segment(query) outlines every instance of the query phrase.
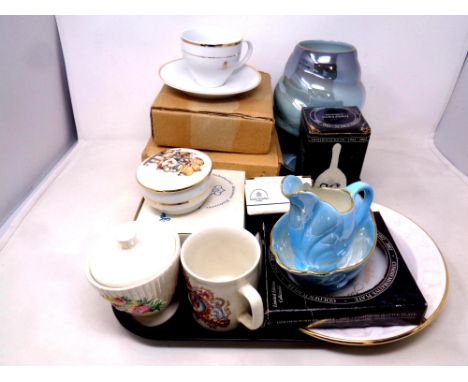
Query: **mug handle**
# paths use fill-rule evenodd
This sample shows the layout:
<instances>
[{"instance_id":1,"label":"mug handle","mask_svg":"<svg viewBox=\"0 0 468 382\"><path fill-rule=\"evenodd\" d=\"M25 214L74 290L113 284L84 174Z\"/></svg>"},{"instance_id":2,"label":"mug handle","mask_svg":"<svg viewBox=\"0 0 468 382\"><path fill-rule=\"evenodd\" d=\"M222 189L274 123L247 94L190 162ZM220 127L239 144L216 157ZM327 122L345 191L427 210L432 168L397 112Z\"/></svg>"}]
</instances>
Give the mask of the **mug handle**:
<instances>
[{"instance_id":1,"label":"mug handle","mask_svg":"<svg viewBox=\"0 0 468 382\"><path fill-rule=\"evenodd\" d=\"M242 60L239 61L235 67L234 70L236 70L243 66L250 58L252 54L253 50L253 46L251 42L247 40L242 40L241 44L242 43L248 44L247 45L247 51L242 59Z\"/></svg>"},{"instance_id":2,"label":"mug handle","mask_svg":"<svg viewBox=\"0 0 468 382\"><path fill-rule=\"evenodd\" d=\"M349 184L346 188L351 194L355 202L357 197L360 192L364 192L364 198L359 210L357 211L356 218L356 225L358 225L362 222L365 217L368 210L369 210L374 198L374 193L373 188L368 184L360 181Z\"/></svg>"},{"instance_id":3,"label":"mug handle","mask_svg":"<svg viewBox=\"0 0 468 382\"><path fill-rule=\"evenodd\" d=\"M239 288L239 293L245 297L248 301L251 309L251 314L248 313L244 313L239 316L238 321L251 330L255 330L259 328L263 323L264 318L264 314L262 298L256 289L250 284L246 284Z\"/></svg>"}]
</instances>

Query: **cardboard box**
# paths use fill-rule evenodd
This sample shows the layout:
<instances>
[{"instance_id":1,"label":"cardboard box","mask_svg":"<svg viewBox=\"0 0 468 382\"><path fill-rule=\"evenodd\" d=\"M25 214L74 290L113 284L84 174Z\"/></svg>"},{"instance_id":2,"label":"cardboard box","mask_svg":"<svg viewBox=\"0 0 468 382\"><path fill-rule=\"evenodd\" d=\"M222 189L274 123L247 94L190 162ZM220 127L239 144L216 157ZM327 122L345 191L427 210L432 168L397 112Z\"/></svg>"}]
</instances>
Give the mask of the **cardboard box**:
<instances>
[{"instance_id":1,"label":"cardboard box","mask_svg":"<svg viewBox=\"0 0 468 382\"><path fill-rule=\"evenodd\" d=\"M266 154L270 151L272 133L274 126L272 91L270 77L267 73L260 72L262 80L259 86L251 91L233 97L222 99L210 99L198 98L173 89L165 85L156 98L151 108L152 137L158 146L181 147L188 147L203 150L257 154Z\"/></svg>"},{"instance_id":2,"label":"cardboard box","mask_svg":"<svg viewBox=\"0 0 468 382\"><path fill-rule=\"evenodd\" d=\"M266 154L245 154L208 151L203 150L211 159L213 163L213 168L217 169L236 170L246 171L246 178L251 178L263 176L278 176L281 166L282 157L277 136L275 131L273 131L269 152ZM142 160L159 152L167 148L156 145L151 137L142 153Z\"/></svg>"},{"instance_id":3,"label":"cardboard box","mask_svg":"<svg viewBox=\"0 0 468 382\"><path fill-rule=\"evenodd\" d=\"M424 320L427 304L379 212L374 212L378 232L376 250L369 263L352 283L341 290L333 293L326 293L312 287L308 288L295 283L277 263L269 250L269 232L279 215L269 215L269 219L264 217L263 241L265 254L265 282L263 291L265 304L265 326L282 327L286 326L303 328L308 327L337 328L406 325L418 325Z\"/></svg>"},{"instance_id":4,"label":"cardboard box","mask_svg":"<svg viewBox=\"0 0 468 382\"><path fill-rule=\"evenodd\" d=\"M188 214L183 215L173 216L163 213L153 208L144 199L139 207L135 219L136 221L156 227L159 225L164 225L172 228L178 233L182 243L189 235L199 230L211 227L216 227L223 226L240 228L244 228L244 189L245 173L241 171L223 170L214 170L212 173L212 187L210 195L200 208Z\"/></svg>"},{"instance_id":5,"label":"cardboard box","mask_svg":"<svg viewBox=\"0 0 468 382\"><path fill-rule=\"evenodd\" d=\"M296 170L298 174L311 176L314 181L314 186L343 187L356 181L360 180L360 175L371 133L371 129L357 107L342 107L336 108L314 107L302 108L302 116L299 141L300 148L297 160Z\"/></svg>"}]
</instances>

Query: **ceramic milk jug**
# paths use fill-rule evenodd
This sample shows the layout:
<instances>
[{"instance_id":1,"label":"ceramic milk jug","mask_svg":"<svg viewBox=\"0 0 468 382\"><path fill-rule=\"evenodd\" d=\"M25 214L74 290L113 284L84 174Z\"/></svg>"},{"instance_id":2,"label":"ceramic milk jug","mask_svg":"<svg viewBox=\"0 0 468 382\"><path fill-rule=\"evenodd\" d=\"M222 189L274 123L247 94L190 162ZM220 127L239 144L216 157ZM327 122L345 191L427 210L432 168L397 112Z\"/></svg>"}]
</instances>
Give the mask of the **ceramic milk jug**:
<instances>
[{"instance_id":1,"label":"ceramic milk jug","mask_svg":"<svg viewBox=\"0 0 468 382\"><path fill-rule=\"evenodd\" d=\"M288 228L288 234L291 248L295 255L296 268L317 272L330 272L341 262L353 240L355 232L369 215L370 206L373 200L373 190L371 186L362 182L356 182L342 189L326 188L314 188L304 183L297 176L288 176L283 179L282 188L283 194L290 200L290 206ZM365 193L363 198L358 194L361 192Z\"/></svg>"}]
</instances>

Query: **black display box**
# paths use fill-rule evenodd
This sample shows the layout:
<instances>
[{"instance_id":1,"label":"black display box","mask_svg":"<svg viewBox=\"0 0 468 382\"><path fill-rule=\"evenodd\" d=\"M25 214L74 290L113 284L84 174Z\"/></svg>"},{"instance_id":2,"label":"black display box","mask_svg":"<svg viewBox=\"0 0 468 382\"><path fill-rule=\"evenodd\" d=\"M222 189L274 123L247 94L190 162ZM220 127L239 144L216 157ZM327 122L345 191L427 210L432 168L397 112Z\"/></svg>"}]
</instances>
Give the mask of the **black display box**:
<instances>
[{"instance_id":1,"label":"black display box","mask_svg":"<svg viewBox=\"0 0 468 382\"><path fill-rule=\"evenodd\" d=\"M357 293L343 295L327 293L313 288L305 288L295 283L277 263L269 250L269 233L278 216L267 218L263 224L263 233L265 257L264 272L265 276L264 283L265 327L304 327L336 328L405 325L419 325L424 319L424 315L427 308L427 304L398 249L380 213L374 212L378 232L377 239L377 251L373 256L381 256L380 264L386 264L383 268L382 278L374 284L368 285L368 289L361 290ZM347 290L353 290L352 284Z\"/></svg>"},{"instance_id":2,"label":"black display box","mask_svg":"<svg viewBox=\"0 0 468 382\"><path fill-rule=\"evenodd\" d=\"M296 167L296 173L303 175L310 175L315 182L314 186L343 187L359 180L368 144L371 134L371 129L358 108L352 107L327 108L322 107L304 107L302 111L299 139L299 150Z\"/></svg>"}]
</instances>

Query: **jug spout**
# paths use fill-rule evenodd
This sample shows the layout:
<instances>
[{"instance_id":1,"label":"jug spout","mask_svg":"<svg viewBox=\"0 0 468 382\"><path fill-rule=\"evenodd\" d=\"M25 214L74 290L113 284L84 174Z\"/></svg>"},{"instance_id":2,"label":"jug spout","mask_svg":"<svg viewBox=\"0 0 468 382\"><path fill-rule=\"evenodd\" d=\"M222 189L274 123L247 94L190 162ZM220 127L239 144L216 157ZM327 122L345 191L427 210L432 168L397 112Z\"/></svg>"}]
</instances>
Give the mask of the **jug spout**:
<instances>
[{"instance_id":1,"label":"jug spout","mask_svg":"<svg viewBox=\"0 0 468 382\"><path fill-rule=\"evenodd\" d=\"M315 209L315 205L319 202L319 198L314 193L308 192L310 189L307 185L303 184L299 178L295 176L287 176L283 179L282 186L282 192L290 200L289 222L289 226L294 229L299 229L303 230L305 225L311 219L311 215Z\"/></svg>"},{"instance_id":2,"label":"jug spout","mask_svg":"<svg viewBox=\"0 0 468 382\"><path fill-rule=\"evenodd\" d=\"M303 268L314 268L318 267L317 262L322 262L320 260L329 247L336 244L336 236L335 232L339 222L336 214L336 210L330 205L321 201L319 197L310 186L303 184L301 180L294 176L288 176L283 179L282 188L283 193L290 201L290 206L288 224L288 234L290 245L293 250L296 266ZM317 248L321 248L318 254Z\"/></svg>"},{"instance_id":3,"label":"jug spout","mask_svg":"<svg viewBox=\"0 0 468 382\"><path fill-rule=\"evenodd\" d=\"M285 196L289 198L290 196L302 191L307 191L308 187L297 177L292 175L287 175L289 176L284 177L282 181L281 188L282 186L282 192Z\"/></svg>"}]
</instances>

